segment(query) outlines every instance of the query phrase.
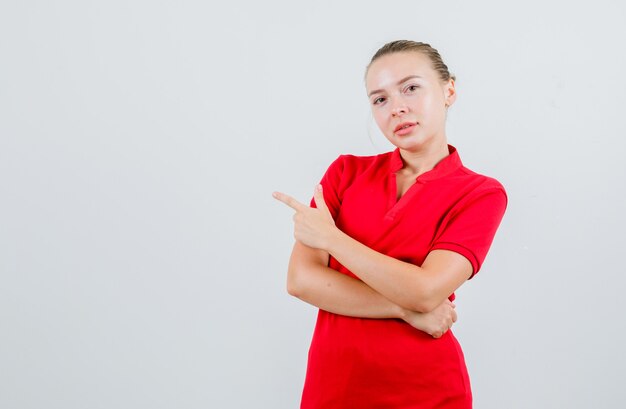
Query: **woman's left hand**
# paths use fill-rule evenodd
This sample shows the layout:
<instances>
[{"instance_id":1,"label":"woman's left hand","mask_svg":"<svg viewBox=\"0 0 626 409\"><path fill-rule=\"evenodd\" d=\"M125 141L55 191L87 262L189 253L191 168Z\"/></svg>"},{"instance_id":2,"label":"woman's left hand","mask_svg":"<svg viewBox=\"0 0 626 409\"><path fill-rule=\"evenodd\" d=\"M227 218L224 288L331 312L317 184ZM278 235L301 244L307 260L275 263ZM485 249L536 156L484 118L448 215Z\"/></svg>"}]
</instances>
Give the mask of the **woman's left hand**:
<instances>
[{"instance_id":1,"label":"woman's left hand","mask_svg":"<svg viewBox=\"0 0 626 409\"><path fill-rule=\"evenodd\" d=\"M296 212L293 217L294 223L294 236L296 240L310 247L319 249L328 250L328 245L332 236L337 230L331 214L324 200L322 189L322 185L318 185L315 190L314 194L314 198L317 208L313 208L301 203L292 197L283 193L277 192L273 192L273 197L290 207Z\"/></svg>"},{"instance_id":2,"label":"woman's left hand","mask_svg":"<svg viewBox=\"0 0 626 409\"><path fill-rule=\"evenodd\" d=\"M411 311L404 311L403 317L404 321L408 323L415 328L427 333L434 338L440 338L448 331L457 320L457 314L455 310L455 304L447 299L445 301L433 310L426 313L422 313Z\"/></svg>"}]
</instances>

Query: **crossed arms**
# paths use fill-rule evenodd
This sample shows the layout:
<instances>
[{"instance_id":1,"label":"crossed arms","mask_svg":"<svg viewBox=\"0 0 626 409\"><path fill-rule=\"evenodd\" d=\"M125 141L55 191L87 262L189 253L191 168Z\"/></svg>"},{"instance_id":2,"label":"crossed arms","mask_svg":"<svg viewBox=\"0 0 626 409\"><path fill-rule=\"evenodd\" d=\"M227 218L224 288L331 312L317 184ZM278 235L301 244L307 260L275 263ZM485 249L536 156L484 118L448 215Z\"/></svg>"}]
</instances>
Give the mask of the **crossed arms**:
<instances>
[{"instance_id":1,"label":"crossed arms","mask_svg":"<svg viewBox=\"0 0 626 409\"><path fill-rule=\"evenodd\" d=\"M460 254L446 250L435 250L429 253L421 267L404 262L375 251L350 237L337 228L323 198L322 188L319 184L314 193L316 208L310 207L283 193L275 192L273 196L294 210L294 235L296 240L289 263L287 282L288 293L324 310L338 314L364 318L399 318L436 338L442 336L456 320L454 305L447 298L470 277L472 272L471 263ZM361 279L355 279L328 267L329 254Z\"/></svg>"}]
</instances>

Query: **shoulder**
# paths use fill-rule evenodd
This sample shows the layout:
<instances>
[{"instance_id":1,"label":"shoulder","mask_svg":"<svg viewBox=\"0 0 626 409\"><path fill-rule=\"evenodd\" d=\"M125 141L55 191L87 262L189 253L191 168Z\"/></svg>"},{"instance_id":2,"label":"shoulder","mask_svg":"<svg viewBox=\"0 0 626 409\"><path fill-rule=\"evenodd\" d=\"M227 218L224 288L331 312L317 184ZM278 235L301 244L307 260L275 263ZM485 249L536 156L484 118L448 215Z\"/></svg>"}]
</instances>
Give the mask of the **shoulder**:
<instances>
[{"instance_id":1,"label":"shoulder","mask_svg":"<svg viewBox=\"0 0 626 409\"><path fill-rule=\"evenodd\" d=\"M459 212L463 212L470 208L481 208L485 214L493 212L501 217L508 205L508 198L507 193L502 183L495 178L478 173L462 166L457 174L458 179L456 184L458 195L457 204L454 209Z\"/></svg>"},{"instance_id":2,"label":"shoulder","mask_svg":"<svg viewBox=\"0 0 626 409\"><path fill-rule=\"evenodd\" d=\"M389 169L389 161L393 152L383 153L383 154L367 156L360 156L348 154L341 155L332 162L322 178L321 183L324 187L325 196L327 201L339 205L343 200L345 192L357 185L359 181L378 179Z\"/></svg>"},{"instance_id":3,"label":"shoulder","mask_svg":"<svg viewBox=\"0 0 626 409\"><path fill-rule=\"evenodd\" d=\"M469 205L473 206L478 202L496 204L501 208L506 208L508 201L507 193L502 183L496 178L479 173L465 166L462 162L455 147L451 147L451 156L455 156L450 161L456 165L456 168L442 180L441 188L450 194L450 198L458 205L454 208L462 209Z\"/></svg>"},{"instance_id":4,"label":"shoulder","mask_svg":"<svg viewBox=\"0 0 626 409\"><path fill-rule=\"evenodd\" d=\"M435 182L436 188L448 193L453 197L459 198L467 195L478 194L482 192L494 191L498 191L505 195L507 194L502 184L496 179L492 177L478 173L465 166L456 148L452 145L448 145L450 154L435 166L432 172L428 172L418 178L418 180L431 181Z\"/></svg>"},{"instance_id":5,"label":"shoulder","mask_svg":"<svg viewBox=\"0 0 626 409\"><path fill-rule=\"evenodd\" d=\"M370 169L383 169L380 167L387 163L391 160L392 152L388 152L376 155L362 156L350 154L343 154L338 156L330 165L327 172L328 173L347 175L354 175L365 172Z\"/></svg>"},{"instance_id":6,"label":"shoulder","mask_svg":"<svg viewBox=\"0 0 626 409\"><path fill-rule=\"evenodd\" d=\"M390 153L385 154L368 156L360 156L348 154L341 155L332 162L319 183L323 184L325 201L334 218L336 218L343 201L344 195L347 190L354 186L355 182L359 180L372 171L376 174L379 169L386 169L380 164L385 162Z\"/></svg>"},{"instance_id":7,"label":"shoulder","mask_svg":"<svg viewBox=\"0 0 626 409\"><path fill-rule=\"evenodd\" d=\"M476 172L464 166L459 169L465 179L476 187L476 190L481 191L486 191L495 190L500 191L506 195L506 191L503 185L496 178L492 177L482 174Z\"/></svg>"},{"instance_id":8,"label":"shoulder","mask_svg":"<svg viewBox=\"0 0 626 409\"><path fill-rule=\"evenodd\" d=\"M460 159L458 151L453 147L451 145L451 153L454 153L457 157L459 167L454 174L457 178L457 182L469 187L468 191L471 191L475 193L494 192L499 192L506 197L506 191L503 185L496 178L479 173L465 166Z\"/></svg>"}]
</instances>

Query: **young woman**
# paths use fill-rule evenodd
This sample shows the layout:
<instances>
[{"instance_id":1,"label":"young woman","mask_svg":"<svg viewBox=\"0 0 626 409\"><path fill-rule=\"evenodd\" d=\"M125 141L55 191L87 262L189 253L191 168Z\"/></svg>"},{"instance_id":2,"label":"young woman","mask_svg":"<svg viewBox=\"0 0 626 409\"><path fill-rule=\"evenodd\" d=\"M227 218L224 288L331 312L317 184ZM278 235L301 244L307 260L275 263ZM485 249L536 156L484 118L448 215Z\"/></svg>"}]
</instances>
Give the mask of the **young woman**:
<instances>
[{"instance_id":1,"label":"young woman","mask_svg":"<svg viewBox=\"0 0 626 409\"><path fill-rule=\"evenodd\" d=\"M367 157L343 155L333 162L317 187L310 207L276 191L273 196L294 209L294 235L296 240L289 264L287 285L288 293L320 308L310 351L301 408L472 408L472 398L469 380L462 351L450 328L456 319L453 301L455 290L479 271L506 208L506 194L500 183L464 167L455 148L447 144L445 125L447 110L456 100L455 81L437 51L427 44L408 41L394 41L383 46L373 57L366 71L366 89L373 115L382 132L396 148L393 152Z\"/></svg>"}]
</instances>

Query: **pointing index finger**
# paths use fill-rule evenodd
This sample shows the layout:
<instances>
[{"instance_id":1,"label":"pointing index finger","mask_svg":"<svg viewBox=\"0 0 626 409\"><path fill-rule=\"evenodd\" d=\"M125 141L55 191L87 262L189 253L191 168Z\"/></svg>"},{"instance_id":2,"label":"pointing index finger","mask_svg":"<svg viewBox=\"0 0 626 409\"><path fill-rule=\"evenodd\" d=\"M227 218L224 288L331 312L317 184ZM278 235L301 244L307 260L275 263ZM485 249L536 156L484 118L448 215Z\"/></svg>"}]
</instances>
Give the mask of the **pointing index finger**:
<instances>
[{"instance_id":1,"label":"pointing index finger","mask_svg":"<svg viewBox=\"0 0 626 409\"><path fill-rule=\"evenodd\" d=\"M309 207L301 203L292 197L286 194L279 192L273 192L272 196L276 199L282 202L296 211L299 211L305 208Z\"/></svg>"}]
</instances>

